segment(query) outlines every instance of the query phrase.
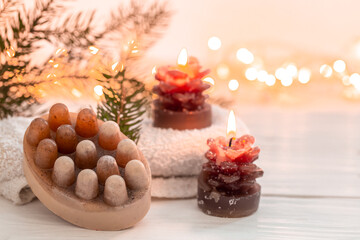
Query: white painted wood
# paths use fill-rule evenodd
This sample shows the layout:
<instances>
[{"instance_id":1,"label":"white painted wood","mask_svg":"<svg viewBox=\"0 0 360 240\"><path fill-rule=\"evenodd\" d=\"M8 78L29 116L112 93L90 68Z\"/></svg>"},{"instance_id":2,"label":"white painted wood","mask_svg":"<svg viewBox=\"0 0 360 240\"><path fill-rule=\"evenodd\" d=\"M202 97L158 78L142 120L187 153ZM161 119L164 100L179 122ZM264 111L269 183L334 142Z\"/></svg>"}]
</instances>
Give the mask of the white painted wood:
<instances>
[{"instance_id":1,"label":"white painted wood","mask_svg":"<svg viewBox=\"0 0 360 240\"><path fill-rule=\"evenodd\" d=\"M3 199L0 199L0 239L9 239L13 240L22 239L126 239L205 239L209 240L230 239L289 239L293 240L300 239L360 239L360 199L302 199L270 197L262 197L259 212L249 217L237 219L227 219L208 216L204 214L197 208L195 199L189 200L176 200L170 201L158 200L153 202L149 214L137 225L133 229L117 232L100 232L82 229L72 225L55 216L42 205L38 200L22 207L18 207Z\"/></svg>"},{"instance_id":2,"label":"white painted wood","mask_svg":"<svg viewBox=\"0 0 360 240\"><path fill-rule=\"evenodd\" d=\"M263 193L268 194L315 196L323 196L360 197L360 112L338 111L317 112L313 111L276 110L259 107L252 110L239 110L244 121L256 138L256 142L261 148L260 158L255 163L264 169L264 177L259 180L263 188Z\"/></svg>"},{"instance_id":3,"label":"white painted wood","mask_svg":"<svg viewBox=\"0 0 360 240\"><path fill-rule=\"evenodd\" d=\"M198 210L195 199L187 200L154 200L149 213L144 220L131 229L119 232L99 232L81 229L70 224L57 217L44 207L38 200L24 206L14 206L8 200L0 199L0 239L109 239L204 239L208 240L231 239L284 239L288 240L313 239L360 239L360 112L345 112L284 111L257 107L253 109L239 109L243 119L257 139L262 151L257 164L264 169L266 175L258 181L262 184L263 194L259 211L250 217L238 219L226 219L207 216Z\"/></svg>"}]
</instances>

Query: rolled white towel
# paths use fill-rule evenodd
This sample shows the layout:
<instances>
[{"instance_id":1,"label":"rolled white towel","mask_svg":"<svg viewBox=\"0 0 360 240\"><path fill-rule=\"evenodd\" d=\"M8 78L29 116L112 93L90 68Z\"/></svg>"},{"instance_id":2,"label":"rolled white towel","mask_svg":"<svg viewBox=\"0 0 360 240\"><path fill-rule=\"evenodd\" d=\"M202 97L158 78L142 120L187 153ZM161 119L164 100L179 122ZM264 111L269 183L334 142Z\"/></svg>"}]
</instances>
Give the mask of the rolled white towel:
<instances>
[{"instance_id":1,"label":"rolled white towel","mask_svg":"<svg viewBox=\"0 0 360 240\"><path fill-rule=\"evenodd\" d=\"M228 110L215 105L212 106L213 115L212 119L213 123L211 127L206 128L199 130L186 130L182 131L170 129L153 128L151 119L145 119L142 127L140 140L138 145L145 157L149 162L153 177L152 196L156 197L173 198L182 198L195 197L197 188L197 176L201 169L202 163L206 160L204 155L208 148L206 144L207 139L211 137L225 136L227 123ZM31 190L27 184L22 168L23 154L23 145L22 141L26 129L33 118L27 118L15 117L6 119L0 121L0 194L16 204L24 204L31 201L35 197ZM238 135L247 134L248 130L245 124L237 116L237 131Z\"/></svg>"},{"instance_id":2,"label":"rolled white towel","mask_svg":"<svg viewBox=\"0 0 360 240\"><path fill-rule=\"evenodd\" d=\"M206 160L204 155L208 148L206 143L208 138L215 138L219 136L225 136L229 111L217 105L212 105L212 126L203 129L187 130L162 129L153 127L151 119L145 119L142 126L141 135L138 145L145 157L149 162L153 178L152 189L152 196L156 197L173 198L182 198L195 197L197 190L197 176L199 173L202 165ZM238 136L248 133L247 127L237 115L237 132Z\"/></svg>"},{"instance_id":3,"label":"rolled white towel","mask_svg":"<svg viewBox=\"0 0 360 240\"><path fill-rule=\"evenodd\" d=\"M27 184L23 171L22 165L23 157L23 138L25 131L31 120L30 118L15 117L6 119L0 121L0 195L16 204L24 204L30 202L35 197L31 190Z\"/></svg>"}]
</instances>

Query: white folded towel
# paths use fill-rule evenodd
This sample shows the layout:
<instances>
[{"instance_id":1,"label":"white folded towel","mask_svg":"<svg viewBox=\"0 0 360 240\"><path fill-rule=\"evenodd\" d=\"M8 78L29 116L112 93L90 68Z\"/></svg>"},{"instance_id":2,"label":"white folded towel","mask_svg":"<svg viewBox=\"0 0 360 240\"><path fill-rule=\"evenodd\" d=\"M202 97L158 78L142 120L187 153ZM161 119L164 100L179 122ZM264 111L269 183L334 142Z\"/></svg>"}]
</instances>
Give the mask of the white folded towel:
<instances>
[{"instance_id":1,"label":"white folded towel","mask_svg":"<svg viewBox=\"0 0 360 240\"><path fill-rule=\"evenodd\" d=\"M145 119L142 127L140 140L138 145L150 165L153 177L152 196L170 198L181 198L194 197L196 194L197 176L205 159L204 155L208 148L205 141L210 137L225 136L229 111L216 105L212 106L213 115L212 119L214 124L210 127L199 130L185 130L183 131L168 129L153 128L151 119ZM30 118L13 117L6 119L0 121L0 194L16 204L24 204L29 202L35 197L26 182L22 167L23 155L23 136L32 119ZM248 129L238 116L237 121L237 132L239 136L248 132Z\"/></svg>"},{"instance_id":2,"label":"white folded towel","mask_svg":"<svg viewBox=\"0 0 360 240\"><path fill-rule=\"evenodd\" d=\"M22 165L23 157L23 143L22 143L24 134L27 127L30 123L31 119L27 118L15 117L6 119L0 121L0 194L11 201L16 204L24 204L30 202L35 197L27 184L23 171Z\"/></svg>"},{"instance_id":3,"label":"white folded towel","mask_svg":"<svg viewBox=\"0 0 360 240\"><path fill-rule=\"evenodd\" d=\"M206 161L205 154L208 149L207 142L207 138L215 138L221 136L226 136L226 132L229 110L216 105L212 105L212 125L206 128L191 130L179 130L155 128L151 119L145 119L142 127L140 140L138 144L140 150L142 151L150 166L153 178L152 185L152 196L166 198L188 198L196 196L197 188L197 176L201 169L202 164ZM248 133L248 129L238 115L236 119L237 125L237 132L238 136Z\"/></svg>"}]
</instances>

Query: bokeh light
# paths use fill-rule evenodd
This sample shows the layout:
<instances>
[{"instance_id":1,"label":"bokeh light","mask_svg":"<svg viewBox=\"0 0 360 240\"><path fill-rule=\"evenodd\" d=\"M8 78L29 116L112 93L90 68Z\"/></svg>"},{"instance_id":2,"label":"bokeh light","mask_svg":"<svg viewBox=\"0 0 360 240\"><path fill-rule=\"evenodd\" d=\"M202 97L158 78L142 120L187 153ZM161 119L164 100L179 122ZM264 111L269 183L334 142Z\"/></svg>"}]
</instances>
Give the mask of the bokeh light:
<instances>
[{"instance_id":1,"label":"bokeh light","mask_svg":"<svg viewBox=\"0 0 360 240\"><path fill-rule=\"evenodd\" d=\"M252 68L248 68L245 72L245 75L246 79L250 80L251 81L255 80L257 77L257 69L253 67L250 67Z\"/></svg>"},{"instance_id":2,"label":"bokeh light","mask_svg":"<svg viewBox=\"0 0 360 240\"><path fill-rule=\"evenodd\" d=\"M233 79L229 81L228 86L231 91L236 91L239 87L239 82L235 79Z\"/></svg>"},{"instance_id":3,"label":"bokeh light","mask_svg":"<svg viewBox=\"0 0 360 240\"><path fill-rule=\"evenodd\" d=\"M332 69L329 65L325 64L323 64L320 68L320 73L322 76L326 78L330 78L332 74Z\"/></svg>"},{"instance_id":4,"label":"bokeh light","mask_svg":"<svg viewBox=\"0 0 360 240\"><path fill-rule=\"evenodd\" d=\"M345 86L350 86L351 85L350 78L348 75L346 75L342 77L342 81Z\"/></svg>"},{"instance_id":5,"label":"bokeh light","mask_svg":"<svg viewBox=\"0 0 360 240\"><path fill-rule=\"evenodd\" d=\"M357 73L355 73L351 75L349 79L350 83L358 90L360 90L360 75Z\"/></svg>"},{"instance_id":6,"label":"bokeh light","mask_svg":"<svg viewBox=\"0 0 360 240\"><path fill-rule=\"evenodd\" d=\"M220 78L225 79L229 76L229 71L230 73L229 67L225 64L220 64L217 68L216 70L217 74Z\"/></svg>"},{"instance_id":7,"label":"bokeh light","mask_svg":"<svg viewBox=\"0 0 360 240\"><path fill-rule=\"evenodd\" d=\"M309 82L310 80L311 75L311 71L309 69L305 68L301 68L299 71L298 75L298 79L300 83L305 84Z\"/></svg>"},{"instance_id":8,"label":"bokeh light","mask_svg":"<svg viewBox=\"0 0 360 240\"><path fill-rule=\"evenodd\" d=\"M341 73L345 71L346 69L346 65L344 61L342 60L339 60L335 61L333 65L334 71L339 72L337 73Z\"/></svg>"},{"instance_id":9,"label":"bokeh light","mask_svg":"<svg viewBox=\"0 0 360 240\"><path fill-rule=\"evenodd\" d=\"M98 53L99 49L98 48L94 46L91 46L89 47L90 53L94 55Z\"/></svg>"},{"instance_id":10,"label":"bokeh light","mask_svg":"<svg viewBox=\"0 0 360 240\"><path fill-rule=\"evenodd\" d=\"M237 59L243 63L246 64L251 64L254 60L254 56L248 49L244 48L240 48L237 52L236 55Z\"/></svg>"},{"instance_id":11,"label":"bokeh light","mask_svg":"<svg viewBox=\"0 0 360 240\"><path fill-rule=\"evenodd\" d=\"M261 70L257 73L257 77L258 81L263 82L265 82L268 74L265 70Z\"/></svg>"},{"instance_id":12,"label":"bokeh light","mask_svg":"<svg viewBox=\"0 0 360 240\"><path fill-rule=\"evenodd\" d=\"M283 68L278 68L275 72L275 74L276 78L280 80L286 77L287 75L287 73L285 69Z\"/></svg>"},{"instance_id":13,"label":"bokeh light","mask_svg":"<svg viewBox=\"0 0 360 240\"><path fill-rule=\"evenodd\" d=\"M218 37L214 36L212 37L210 37L208 41L208 47L212 50L216 50L220 49L221 45L221 41Z\"/></svg>"},{"instance_id":14,"label":"bokeh light","mask_svg":"<svg viewBox=\"0 0 360 240\"><path fill-rule=\"evenodd\" d=\"M297 76L297 72L298 72L297 68L295 64L289 64L286 68L287 73L292 77L296 77Z\"/></svg>"},{"instance_id":15,"label":"bokeh light","mask_svg":"<svg viewBox=\"0 0 360 240\"><path fill-rule=\"evenodd\" d=\"M275 85L276 81L276 79L274 75L270 74L268 74L266 78L265 83L266 85L271 86Z\"/></svg>"},{"instance_id":16,"label":"bokeh light","mask_svg":"<svg viewBox=\"0 0 360 240\"><path fill-rule=\"evenodd\" d=\"M115 62L112 66L113 67L111 67L114 72L117 66L118 66L119 62Z\"/></svg>"},{"instance_id":17,"label":"bokeh light","mask_svg":"<svg viewBox=\"0 0 360 240\"><path fill-rule=\"evenodd\" d=\"M213 86L215 85L215 83L214 79L210 77L207 77L202 80L207 83L208 83Z\"/></svg>"},{"instance_id":18,"label":"bokeh light","mask_svg":"<svg viewBox=\"0 0 360 240\"><path fill-rule=\"evenodd\" d=\"M291 76L289 75L284 75L286 76L282 77L281 82L282 85L286 87L291 86L293 82L293 80Z\"/></svg>"},{"instance_id":19,"label":"bokeh light","mask_svg":"<svg viewBox=\"0 0 360 240\"><path fill-rule=\"evenodd\" d=\"M103 95L103 87L101 85L97 85L94 87L94 91L96 95L101 96Z\"/></svg>"},{"instance_id":20,"label":"bokeh light","mask_svg":"<svg viewBox=\"0 0 360 240\"><path fill-rule=\"evenodd\" d=\"M80 98L82 95L81 91L77 90L79 89L73 88L71 92L72 92L72 93L75 97Z\"/></svg>"}]
</instances>

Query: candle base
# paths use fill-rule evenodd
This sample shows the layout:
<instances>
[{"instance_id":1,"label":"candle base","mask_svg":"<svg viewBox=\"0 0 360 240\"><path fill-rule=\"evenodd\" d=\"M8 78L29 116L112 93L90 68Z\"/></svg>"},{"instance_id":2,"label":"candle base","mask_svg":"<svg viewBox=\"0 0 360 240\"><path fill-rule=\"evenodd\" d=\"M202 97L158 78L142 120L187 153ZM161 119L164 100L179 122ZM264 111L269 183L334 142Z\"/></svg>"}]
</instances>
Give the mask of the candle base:
<instances>
[{"instance_id":1,"label":"candle base","mask_svg":"<svg viewBox=\"0 0 360 240\"><path fill-rule=\"evenodd\" d=\"M155 100L153 104L153 126L160 128L170 128L178 130L195 129L200 129L205 128L211 126L212 122L212 116L211 107L209 104L205 104L203 109L196 111L182 112L174 111L162 108L160 104L159 100Z\"/></svg>"},{"instance_id":2,"label":"candle base","mask_svg":"<svg viewBox=\"0 0 360 240\"><path fill-rule=\"evenodd\" d=\"M249 193L245 195L226 195L215 190L208 186L203 179L202 173L199 175L198 182L198 196L197 196L199 208L206 214L213 216L231 218L236 218L248 216L252 214L257 211L259 204L261 192L261 186L256 182L253 190Z\"/></svg>"}]
</instances>

